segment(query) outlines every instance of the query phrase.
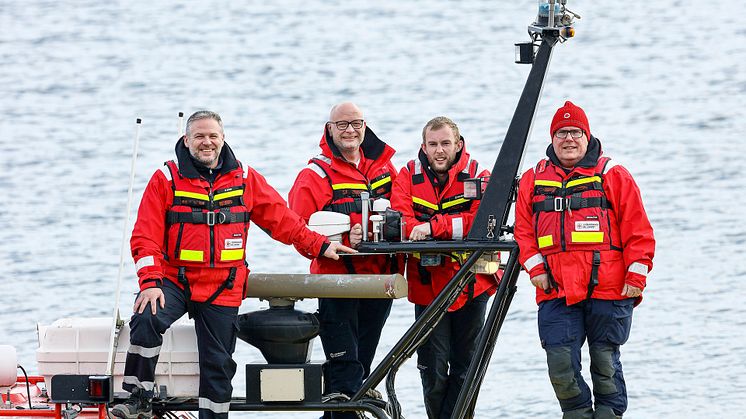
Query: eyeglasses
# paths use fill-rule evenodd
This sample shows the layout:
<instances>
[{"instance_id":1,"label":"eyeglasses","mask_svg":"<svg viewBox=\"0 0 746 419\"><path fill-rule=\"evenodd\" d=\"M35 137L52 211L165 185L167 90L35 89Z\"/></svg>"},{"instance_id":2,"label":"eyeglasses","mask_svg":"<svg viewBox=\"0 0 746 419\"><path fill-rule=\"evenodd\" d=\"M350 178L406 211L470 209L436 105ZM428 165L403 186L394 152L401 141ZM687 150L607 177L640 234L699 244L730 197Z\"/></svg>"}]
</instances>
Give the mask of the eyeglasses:
<instances>
[{"instance_id":1,"label":"eyeglasses","mask_svg":"<svg viewBox=\"0 0 746 419\"><path fill-rule=\"evenodd\" d=\"M577 139L582 137L583 135L583 130L579 129L574 129L572 130L559 130L555 132L554 136L559 139L563 139L567 138L568 133L573 139Z\"/></svg>"},{"instance_id":2,"label":"eyeglasses","mask_svg":"<svg viewBox=\"0 0 746 419\"><path fill-rule=\"evenodd\" d=\"M334 124L338 130L343 131L347 129L350 124L353 128L354 129L359 129L363 127L364 121L365 120L359 119L358 120L348 121L328 121L328 123Z\"/></svg>"}]
</instances>

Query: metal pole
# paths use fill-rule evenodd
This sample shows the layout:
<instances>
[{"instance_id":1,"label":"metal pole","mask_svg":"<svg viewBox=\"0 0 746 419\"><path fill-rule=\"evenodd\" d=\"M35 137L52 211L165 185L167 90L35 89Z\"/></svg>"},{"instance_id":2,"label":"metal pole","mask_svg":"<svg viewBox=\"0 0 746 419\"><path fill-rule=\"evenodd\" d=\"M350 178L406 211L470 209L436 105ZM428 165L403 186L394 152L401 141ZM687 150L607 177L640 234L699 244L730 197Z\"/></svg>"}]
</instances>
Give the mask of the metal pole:
<instances>
[{"instance_id":1,"label":"metal pole","mask_svg":"<svg viewBox=\"0 0 746 419\"><path fill-rule=\"evenodd\" d=\"M139 118L136 119L136 128L132 155L128 191L128 197L123 224L122 235L122 240L120 248L120 254L119 267L117 277L117 284L115 294L115 307L114 307L111 333L109 343L109 352L107 360L106 373L109 375L113 375L117 343L120 326L119 305L120 300L121 284L124 261L124 256L126 252L127 232L129 221L129 216L132 204L133 188L135 172L135 165L137 157L139 144L140 131L142 120Z\"/></svg>"},{"instance_id":2,"label":"metal pole","mask_svg":"<svg viewBox=\"0 0 746 419\"><path fill-rule=\"evenodd\" d=\"M498 228L506 224L510 208L514 181L515 177L520 169L527 142L541 95L543 84L551 57L552 47L557 43L557 37L545 34L530 72L492 171L492 176L485 191L467 240L490 240L488 234L489 217L493 216L498 223ZM499 234L495 234L494 241L498 238ZM513 174L508 176L503 174Z\"/></svg>"},{"instance_id":3,"label":"metal pole","mask_svg":"<svg viewBox=\"0 0 746 419\"><path fill-rule=\"evenodd\" d=\"M473 413L479 390L485 374L500 330L515 292L517 279L520 272L520 266L518 262L518 248L511 252L499 287L484 326L479 336L474 357L471 362L452 414L452 419L462 419L471 416L466 416L469 412Z\"/></svg>"},{"instance_id":4,"label":"metal pole","mask_svg":"<svg viewBox=\"0 0 746 419\"><path fill-rule=\"evenodd\" d=\"M466 282L470 267L482 256L483 250L476 250L464 263L460 269L422 314L410 327L384 358L384 360L370 375L363 383L361 389L351 397L352 401L360 400L366 392L382 381L385 376L394 365L404 361L409 357L404 355L417 348L411 345L417 341L432 319L440 315L455 301Z\"/></svg>"}]
</instances>

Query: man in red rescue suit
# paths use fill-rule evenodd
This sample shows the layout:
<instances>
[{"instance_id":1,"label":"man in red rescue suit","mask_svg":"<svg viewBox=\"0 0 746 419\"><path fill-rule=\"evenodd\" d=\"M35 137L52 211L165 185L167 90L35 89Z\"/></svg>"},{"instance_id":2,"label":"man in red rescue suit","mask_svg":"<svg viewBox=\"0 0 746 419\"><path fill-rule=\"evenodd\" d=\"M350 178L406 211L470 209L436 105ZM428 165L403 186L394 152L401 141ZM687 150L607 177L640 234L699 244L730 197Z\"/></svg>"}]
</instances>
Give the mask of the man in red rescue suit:
<instances>
[{"instance_id":1,"label":"man in red rescue suit","mask_svg":"<svg viewBox=\"0 0 746 419\"><path fill-rule=\"evenodd\" d=\"M198 111L188 119L185 136L177 141L175 149L177 160L168 162L152 176L143 194L131 240L131 249L139 279L140 293L136 299L130 324L130 342L125 365L123 388L132 394L128 400L112 409L112 415L127 419L150 417L156 366L162 342L162 335L172 323L187 313L194 318L200 364L199 418L227 418L232 390L231 381L237 366L232 359L236 338L236 316L245 291L248 270L245 261L246 242L250 219L279 241L294 245L307 256L338 258L337 250L355 252L341 245L328 242L325 237L311 231L260 174L239 162L225 141L220 115L209 111Z\"/></svg>"},{"instance_id":2,"label":"man in red rescue suit","mask_svg":"<svg viewBox=\"0 0 746 419\"><path fill-rule=\"evenodd\" d=\"M355 249L362 240L362 209L361 192L369 192L371 199L389 198L396 171L390 160L396 151L376 136L366 123L362 112L354 103L345 102L333 107L320 142L321 153L310 160L308 166L299 173L289 194L289 206L307 222L312 213L322 210L349 214L351 227L349 234L343 235L342 241ZM326 393L341 393L349 396L357 392L368 375L382 329L391 307L391 299L334 299L320 298L319 304L320 336L327 361L325 365ZM309 272L331 274L386 274L398 271L392 259L387 254L356 257L346 257L333 261L314 257ZM357 418L355 412L325 412L324 418Z\"/></svg>"},{"instance_id":3,"label":"man in red rescue suit","mask_svg":"<svg viewBox=\"0 0 746 419\"><path fill-rule=\"evenodd\" d=\"M490 173L480 167L476 160L471 159L465 148L465 143L456 124L447 117L436 117L426 124L422 132L423 139L417 160L411 160L399 173L392 189L392 207L402 213L407 236L412 240L424 240L430 238L441 240L461 240L467 235L480 202L464 198L464 180L477 177L488 177ZM426 410L429 419L445 419L451 416L473 354L478 335L482 329L487 302L496 289L496 276L478 274L447 311L417 352ZM458 260L440 255L411 255L407 261L408 299L415 304L415 317L419 318L460 268Z\"/></svg>"},{"instance_id":4,"label":"man in red rescue suit","mask_svg":"<svg viewBox=\"0 0 746 419\"><path fill-rule=\"evenodd\" d=\"M564 418L620 418L627 408L627 393L620 360L620 347L628 340L634 307L641 302L647 274L651 270L655 244L652 227L645 212L639 189L629 172L625 168L603 155L600 141L591 135L586 113L568 100L553 116L550 132L553 141L547 149L547 158L525 172L520 181L516 207L515 238L520 248L520 260L537 290L539 336L547 356L548 372ZM589 346L593 394L581 375L581 348L586 338Z\"/></svg>"}]
</instances>

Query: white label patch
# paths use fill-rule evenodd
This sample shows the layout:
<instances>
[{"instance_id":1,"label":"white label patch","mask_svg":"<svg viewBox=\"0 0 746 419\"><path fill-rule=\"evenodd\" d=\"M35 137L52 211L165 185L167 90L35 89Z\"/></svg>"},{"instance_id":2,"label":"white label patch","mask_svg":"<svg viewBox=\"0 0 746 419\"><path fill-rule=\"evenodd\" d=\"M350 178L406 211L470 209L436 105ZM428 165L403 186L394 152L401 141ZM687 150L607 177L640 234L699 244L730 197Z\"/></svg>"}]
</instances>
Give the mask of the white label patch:
<instances>
[{"instance_id":1,"label":"white label patch","mask_svg":"<svg viewBox=\"0 0 746 419\"><path fill-rule=\"evenodd\" d=\"M226 239L224 248L227 249L238 249L242 248L242 243L243 243L242 239Z\"/></svg>"},{"instance_id":2,"label":"white label patch","mask_svg":"<svg viewBox=\"0 0 746 419\"><path fill-rule=\"evenodd\" d=\"M575 231L600 231L600 223L597 221L576 221L575 224Z\"/></svg>"}]
</instances>

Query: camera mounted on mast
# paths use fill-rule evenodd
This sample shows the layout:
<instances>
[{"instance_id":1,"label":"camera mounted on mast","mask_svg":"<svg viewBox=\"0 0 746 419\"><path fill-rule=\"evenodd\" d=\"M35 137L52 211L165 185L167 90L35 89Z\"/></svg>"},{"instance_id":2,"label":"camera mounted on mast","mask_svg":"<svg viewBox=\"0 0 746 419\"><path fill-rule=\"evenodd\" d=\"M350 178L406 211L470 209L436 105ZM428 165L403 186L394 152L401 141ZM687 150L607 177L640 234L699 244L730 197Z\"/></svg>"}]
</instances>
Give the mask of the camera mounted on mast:
<instances>
[{"instance_id":1,"label":"camera mounted on mast","mask_svg":"<svg viewBox=\"0 0 746 419\"><path fill-rule=\"evenodd\" d=\"M574 20L582 18L578 14L569 10L566 6L567 0L538 0L538 10L536 21L528 26L528 31L531 38L531 42L519 43L515 44L516 50L515 62L519 64L533 64L536 51L542 38L548 35L562 43L575 35L575 30L573 26Z\"/></svg>"}]
</instances>

